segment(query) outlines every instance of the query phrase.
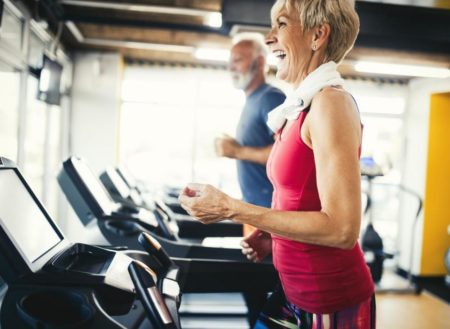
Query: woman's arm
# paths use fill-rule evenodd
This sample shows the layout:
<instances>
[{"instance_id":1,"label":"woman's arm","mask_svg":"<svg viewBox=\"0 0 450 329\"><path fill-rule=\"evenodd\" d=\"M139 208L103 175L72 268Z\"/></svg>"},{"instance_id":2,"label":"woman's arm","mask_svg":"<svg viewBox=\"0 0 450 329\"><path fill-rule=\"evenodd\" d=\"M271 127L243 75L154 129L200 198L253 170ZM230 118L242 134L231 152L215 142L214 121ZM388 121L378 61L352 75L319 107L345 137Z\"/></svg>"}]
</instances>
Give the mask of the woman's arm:
<instances>
[{"instance_id":1,"label":"woman's arm","mask_svg":"<svg viewBox=\"0 0 450 329\"><path fill-rule=\"evenodd\" d=\"M237 222L249 224L262 230L302 242L348 249L353 247L357 240L360 228L361 214L360 185L360 175L358 151L361 139L361 130L359 118L355 105L350 96L342 91L329 88L315 96L307 121L305 119L305 141L313 146L316 165L317 185L322 206L322 210L309 212L299 211L278 211L252 205L231 198L209 185L191 185L180 195L180 202L187 211L204 223L214 222L226 218L230 218Z\"/></svg>"}]
</instances>

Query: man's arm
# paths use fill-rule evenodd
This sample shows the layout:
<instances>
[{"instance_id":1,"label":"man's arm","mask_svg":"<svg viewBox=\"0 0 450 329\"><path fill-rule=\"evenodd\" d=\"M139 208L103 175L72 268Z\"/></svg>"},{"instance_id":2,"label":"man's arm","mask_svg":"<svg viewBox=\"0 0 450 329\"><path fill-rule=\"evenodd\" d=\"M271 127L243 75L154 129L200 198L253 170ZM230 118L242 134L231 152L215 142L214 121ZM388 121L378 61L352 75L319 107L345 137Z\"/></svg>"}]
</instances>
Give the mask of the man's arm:
<instances>
[{"instance_id":1,"label":"man's arm","mask_svg":"<svg viewBox=\"0 0 450 329\"><path fill-rule=\"evenodd\" d=\"M273 145L272 144L267 146L261 147L257 147L243 146L238 143L235 139L229 136L224 137L215 139L215 143L216 155L226 157L239 160L248 161L264 165L266 164Z\"/></svg>"}]
</instances>

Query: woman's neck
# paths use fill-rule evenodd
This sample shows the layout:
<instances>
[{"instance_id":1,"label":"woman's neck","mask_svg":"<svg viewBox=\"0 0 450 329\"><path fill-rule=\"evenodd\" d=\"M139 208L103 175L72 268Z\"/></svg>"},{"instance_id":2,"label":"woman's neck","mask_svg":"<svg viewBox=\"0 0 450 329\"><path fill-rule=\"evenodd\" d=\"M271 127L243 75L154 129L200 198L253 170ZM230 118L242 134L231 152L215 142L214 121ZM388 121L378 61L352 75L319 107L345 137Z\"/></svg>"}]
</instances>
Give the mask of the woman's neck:
<instances>
[{"instance_id":1,"label":"woman's neck","mask_svg":"<svg viewBox=\"0 0 450 329\"><path fill-rule=\"evenodd\" d=\"M323 55L317 52L315 53L314 53L309 62L301 72L300 71L299 78L292 85L294 89L294 90L298 88L302 82L302 81L306 79L306 77L314 71L321 65L325 63L326 63L325 59Z\"/></svg>"}]
</instances>

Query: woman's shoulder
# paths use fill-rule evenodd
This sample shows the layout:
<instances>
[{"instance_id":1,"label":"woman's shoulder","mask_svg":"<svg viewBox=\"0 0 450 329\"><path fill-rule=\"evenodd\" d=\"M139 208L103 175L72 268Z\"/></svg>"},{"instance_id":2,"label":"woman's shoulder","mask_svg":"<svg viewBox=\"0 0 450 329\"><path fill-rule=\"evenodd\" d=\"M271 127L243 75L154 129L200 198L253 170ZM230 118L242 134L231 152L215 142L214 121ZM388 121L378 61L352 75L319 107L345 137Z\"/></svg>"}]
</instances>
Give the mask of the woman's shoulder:
<instances>
[{"instance_id":1,"label":"woman's shoulder","mask_svg":"<svg viewBox=\"0 0 450 329\"><path fill-rule=\"evenodd\" d=\"M326 103L331 102L331 103L338 102L345 102L350 101L354 102L352 96L348 91L343 88L339 86L327 86L318 92L313 98L313 102L322 102Z\"/></svg>"},{"instance_id":2,"label":"woman's shoulder","mask_svg":"<svg viewBox=\"0 0 450 329\"><path fill-rule=\"evenodd\" d=\"M346 112L353 113L356 109L356 104L351 94L347 91L341 87L336 87L330 86L324 88L314 96L311 104L311 108L312 112L332 115L333 116L338 115L340 116Z\"/></svg>"}]
</instances>

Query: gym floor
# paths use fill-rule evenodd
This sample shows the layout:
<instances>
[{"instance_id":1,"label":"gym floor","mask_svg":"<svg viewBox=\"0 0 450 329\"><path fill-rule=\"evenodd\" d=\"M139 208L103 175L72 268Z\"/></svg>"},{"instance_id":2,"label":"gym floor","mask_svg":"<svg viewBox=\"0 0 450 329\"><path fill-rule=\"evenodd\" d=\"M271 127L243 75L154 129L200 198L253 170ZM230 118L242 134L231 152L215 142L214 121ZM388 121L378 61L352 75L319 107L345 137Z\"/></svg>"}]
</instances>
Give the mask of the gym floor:
<instances>
[{"instance_id":1,"label":"gym floor","mask_svg":"<svg viewBox=\"0 0 450 329\"><path fill-rule=\"evenodd\" d=\"M376 293L377 309L377 329L450 329L450 302L424 289L419 295L412 292L405 292L409 286L407 281L394 273L391 269L387 269L384 274L377 290L393 288L402 292L380 292ZM245 316L246 310L245 304L240 294L190 294L183 297L183 302L180 311L183 328L188 329L209 329L213 328L222 329L249 329ZM221 312L225 314L217 314Z\"/></svg>"},{"instance_id":2,"label":"gym floor","mask_svg":"<svg viewBox=\"0 0 450 329\"><path fill-rule=\"evenodd\" d=\"M382 292L376 293L377 311L377 328L382 329L445 329L450 328L450 304L449 300L450 296L446 298L439 297L443 293L437 294L433 294L426 290L422 290L421 294L415 294L411 292L405 292L410 286L407 280L393 273L393 269L389 268L384 271L382 279L377 290L382 290L378 288L388 288L392 287L401 291L396 293ZM449 288L442 286L443 290Z\"/></svg>"},{"instance_id":3,"label":"gym floor","mask_svg":"<svg viewBox=\"0 0 450 329\"><path fill-rule=\"evenodd\" d=\"M377 302L377 329L446 329L450 328L450 305L442 300L426 292L423 292L419 295L383 294L377 294L376 298Z\"/></svg>"}]
</instances>

